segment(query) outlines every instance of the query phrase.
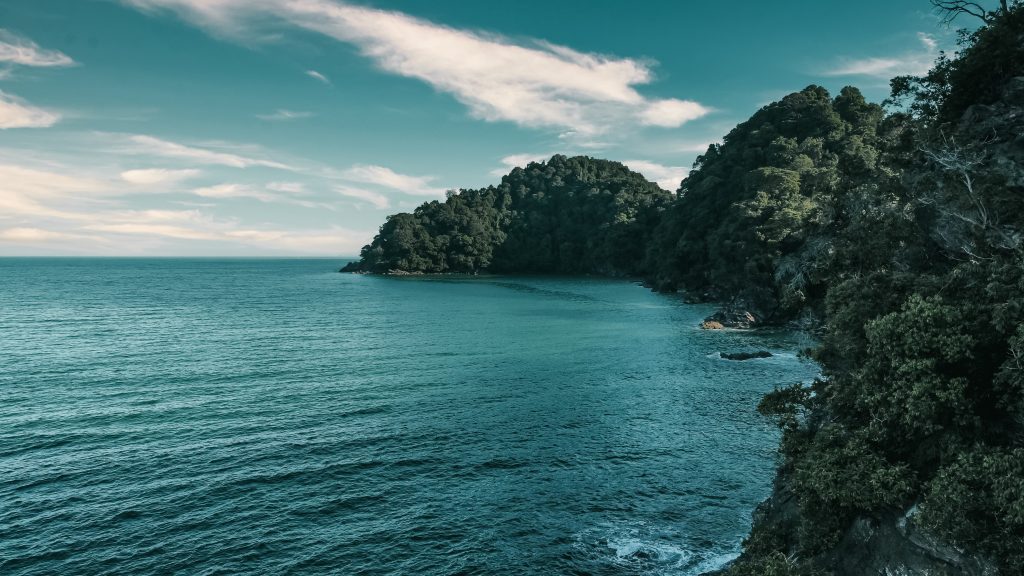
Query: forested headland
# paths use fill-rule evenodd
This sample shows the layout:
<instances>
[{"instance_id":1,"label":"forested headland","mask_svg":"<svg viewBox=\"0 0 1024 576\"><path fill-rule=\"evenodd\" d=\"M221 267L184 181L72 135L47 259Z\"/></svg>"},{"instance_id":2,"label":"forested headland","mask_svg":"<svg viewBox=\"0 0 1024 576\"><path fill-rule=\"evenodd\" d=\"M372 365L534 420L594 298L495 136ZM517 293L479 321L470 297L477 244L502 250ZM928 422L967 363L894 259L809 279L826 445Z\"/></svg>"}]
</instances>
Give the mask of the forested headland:
<instances>
[{"instance_id":1,"label":"forested headland","mask_svg":"<svg viewBox=\"0 0 1024 576\"><path fill-rule=\"evenodd\" d=\"M891 98L882 104L870 103L852 86L832 95L819 86L809 86L761 109L701 155L674 195L613 161L561 156L513 170L495 187L461 191L390 218L348 271L555 273L636 276L662 291L680 291L746 311L759 323L801 322L819 335L820 344L808 352L822 367L823 377L812 385L794 384L767 395L758 408L783 428L779 473L772 498L759 509L743 554L726 572L735 575L914 573L945 574L1024 574L1024 30L1024 5L1010 1L989 12L964 2L934 2L948 18L981 18L982 26L962 34L958 53L940 57L926 76L893 78Z\"/></svg>"}]
</instances>

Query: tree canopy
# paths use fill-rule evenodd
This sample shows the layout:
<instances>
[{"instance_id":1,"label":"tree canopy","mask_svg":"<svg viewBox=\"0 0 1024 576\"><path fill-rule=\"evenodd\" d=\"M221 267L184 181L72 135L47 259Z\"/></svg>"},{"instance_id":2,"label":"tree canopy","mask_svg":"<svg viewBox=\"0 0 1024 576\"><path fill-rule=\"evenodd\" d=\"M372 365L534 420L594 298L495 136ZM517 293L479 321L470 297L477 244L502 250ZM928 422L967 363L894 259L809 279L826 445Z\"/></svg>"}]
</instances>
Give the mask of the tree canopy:
<instances>
[{"instance_id":1,"label":"tree canopy","mask_svg":"<svg viewBox=\"0 0 1024 576\"><path fill-rule=\"evenodd\" d=\"M621 163L580 156L570 158L557 154L546 162L535 162L506 174L498 186L450 193L445 201L426 202L412 212L390 216L370 245L362 248L361 261L349 268L373 272L397 271L434 273L523 272L582 274L589 273L639 275L647 242L662 210L671 200L671 195Z\"/></svg>"}]
</instances>

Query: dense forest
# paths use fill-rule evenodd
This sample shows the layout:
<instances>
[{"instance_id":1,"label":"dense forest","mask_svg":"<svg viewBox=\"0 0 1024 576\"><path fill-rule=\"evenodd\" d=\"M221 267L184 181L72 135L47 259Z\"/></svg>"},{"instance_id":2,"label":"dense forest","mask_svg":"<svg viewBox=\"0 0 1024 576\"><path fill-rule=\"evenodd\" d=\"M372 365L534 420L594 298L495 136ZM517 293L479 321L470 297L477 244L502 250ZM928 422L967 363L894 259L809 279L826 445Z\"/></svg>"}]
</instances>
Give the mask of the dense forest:
<instances>
[{"instance_id":1,"label":"dense forest","mask_svg":"<svg viewBox=\"0 0 1024 576\"><path fill-rule=\"evenodd\" d=\"M672 201L672 195L619 163L583 157L567 158L558 154L545 163L531 163L525 168L514 168L497 187L448 193L447 200L424 203L412 212L390 216L372 243L362 249L361 260L349 267L349 271L387 272L392 271L437 273L524 272L577 274L582 273L636 275L642 273L643 256L661 212Z\"/></svg>"},{"instance_id":2,"label":"dense forest","mask_svg":"<svg viewBox=\"0 0 1024 576\"><path fill-rule=\"evenodd\" d=\"M760 508L742 556L726 571L732 575L841 574L887 573L974 574L1024 574L1024 243L1024 5L1010 1L989 12L964 2L933 2L948 17L979 17L984 24L961 35L959 52L941 56L926 76L894 78L891 98L883 105L870 103L852 86L834 96L814 85L761 109L701 155L674 196L615 162L559 156L512 171L497 187L462 191L390 218L350 271L595 273L640 276L659 290L678 290L750 311L763 323L802 321L821 338L810 354L822 366L823 378L812 384L794 384L767 395L758 408L782 427L780 469L773 497Z\"/></svg>"}]
</instances>

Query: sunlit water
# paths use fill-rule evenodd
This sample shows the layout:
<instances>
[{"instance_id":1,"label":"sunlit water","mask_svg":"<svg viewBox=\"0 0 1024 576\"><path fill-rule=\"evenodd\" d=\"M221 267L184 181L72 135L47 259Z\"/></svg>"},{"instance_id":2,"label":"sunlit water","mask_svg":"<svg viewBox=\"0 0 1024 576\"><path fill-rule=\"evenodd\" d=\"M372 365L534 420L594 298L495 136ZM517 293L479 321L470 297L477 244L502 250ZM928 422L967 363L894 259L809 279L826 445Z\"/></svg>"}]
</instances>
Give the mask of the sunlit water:
<instances>
[{"instance_id":1,"label":"sunlit water","mask_svg":"<svg viewBox=\"0 0 1024 576\"><path fill-rule=\"evenodd\" d=\"M774 386L813 378L817 368L792 354L803 344L797 335L700 331L695 325L711 310L622 281L534 277L390 278L338 274L332 260L0 259L0 574L696 574L733 557L749 525L751 510L771 489L777 433L754 409L760 395ZM779 353L773 358L743 362L720 360L717 352L763 349Z\"/></svg>"}]
</instances>

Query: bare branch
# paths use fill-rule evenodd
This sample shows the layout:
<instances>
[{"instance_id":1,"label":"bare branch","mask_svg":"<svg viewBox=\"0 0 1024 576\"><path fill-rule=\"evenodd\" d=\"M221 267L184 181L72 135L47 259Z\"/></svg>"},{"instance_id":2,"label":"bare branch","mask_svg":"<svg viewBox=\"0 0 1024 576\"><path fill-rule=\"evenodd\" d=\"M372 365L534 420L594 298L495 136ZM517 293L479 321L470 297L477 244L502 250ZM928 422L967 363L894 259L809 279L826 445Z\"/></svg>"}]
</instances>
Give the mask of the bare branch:
<instances>
[{"instance_id":1,"label":"bare branch","mask_svg":"<svg viewBox=\"0 0 1024 576\"><path fill-rule=\"evenodd\" d=\"M965 0L931 0L931 4L940 15L943 24L950 25L959 15L964 14L978 18L987 23L991 23L993 19L993 14L987 11L979 4ZM1006 10L1004 1L1004 12Z\"/></svg>"},{"instance_id":2,"label":"bare branch","mask_svg":"<svg viewBox=\"0 0 1024 576\"><path fill-rule=\"evenodd\" d=\"M921 152L938 168L954 177L959 183L952 192L941 181L935 182L935 187L919 199L920 204L931 206L942 216L936 230L937 237L950 249L963 253L974 261L989 259L977 249L1000 250L1024 253L1024 245L1018 232L999 224L999 218L989 210L982 191L977 189L973 173L986 159L985 145L992 143L991 138L968 146L959 145L953 138L947 138L943 134L941 147L930 149L920 148Z\"/></svg>"}]
</instances>

